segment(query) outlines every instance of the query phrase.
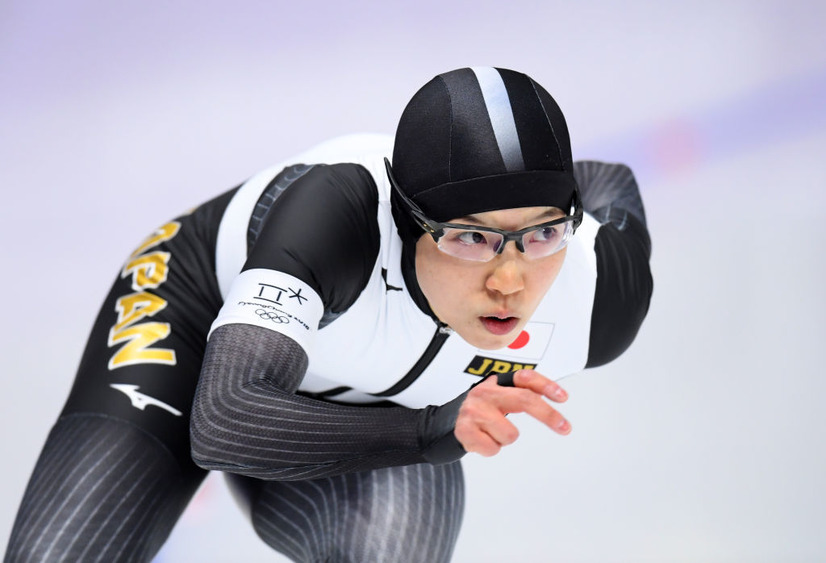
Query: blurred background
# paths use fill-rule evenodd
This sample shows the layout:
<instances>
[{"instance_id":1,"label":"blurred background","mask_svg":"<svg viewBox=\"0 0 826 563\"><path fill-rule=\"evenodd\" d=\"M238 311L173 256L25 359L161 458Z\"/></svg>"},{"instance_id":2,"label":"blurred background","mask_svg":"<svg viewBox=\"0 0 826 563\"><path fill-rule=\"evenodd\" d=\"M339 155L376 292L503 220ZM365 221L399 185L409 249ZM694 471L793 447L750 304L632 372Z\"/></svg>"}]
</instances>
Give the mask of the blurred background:
<instances>
[{"instance_id":1,"label":"blurred background","mask_svg":"<svg viewBox=\"0 0 826 563\"><path fill-rule=\"evenodd\" d=\"M575 157L627 162L635 170L645 201L653 243L654 296L649 316L632 348L614 364L565 379L571 398L564 410L575 431L564 439L515 416L523 437L495 458L466 457L467 508L455 562L810 562L826 560L826 425L822 411L826 380L817 364L823 337L826 212L826 3L818 0L698 0L666 3L650 0L566 2L553 1L285 2L138 2L7 0L0 4L0 267L0 295L5 296L0 334L0 447L0 551L4 550L20 498L45 437L63 404L98 307L128 253L155 227L273 163L333 136L356 132L391 133L408 98L436 73L467 65L493 65L525 71L552 92L568 118ZM260 541L229 498L221 478L211 476L187 511L156 561L284 562Z\"/></svg>"}]
</instances>

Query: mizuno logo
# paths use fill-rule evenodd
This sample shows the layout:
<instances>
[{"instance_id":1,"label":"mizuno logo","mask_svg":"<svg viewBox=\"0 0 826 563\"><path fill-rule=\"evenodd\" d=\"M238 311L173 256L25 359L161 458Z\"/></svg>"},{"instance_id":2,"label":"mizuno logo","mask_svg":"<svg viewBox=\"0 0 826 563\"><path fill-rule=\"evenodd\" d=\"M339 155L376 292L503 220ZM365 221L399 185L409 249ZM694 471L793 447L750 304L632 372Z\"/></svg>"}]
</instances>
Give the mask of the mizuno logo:
<instances>
[{"instance_id":1,"label":"mizuno logo","mask_svg":"<svg viewBox=\"0 0 826 563\"><path fill-rule=\"evenodd\" d=\"M147 406L152 405L156 406L165 410L176 416L182 416L181 412L167 404L148 395L138 392L139 386L126 384L111 384L110 387L122 392L128 396L133 406L138 409L144 411Z\"/></svg>"},{"instance_id":2,"label":"mizuno logo","mask_svg":"<svg viewBox=\"0 0 826 563\"><path fill-rule=\"evenodd\" d=\"M400 287L394 286L388 283L387 279L387 275L388 273L386 269L382 268L381 270L381 274L386 287L386 291L402 291L404 290Z\"/></svg>"}]
</instances>

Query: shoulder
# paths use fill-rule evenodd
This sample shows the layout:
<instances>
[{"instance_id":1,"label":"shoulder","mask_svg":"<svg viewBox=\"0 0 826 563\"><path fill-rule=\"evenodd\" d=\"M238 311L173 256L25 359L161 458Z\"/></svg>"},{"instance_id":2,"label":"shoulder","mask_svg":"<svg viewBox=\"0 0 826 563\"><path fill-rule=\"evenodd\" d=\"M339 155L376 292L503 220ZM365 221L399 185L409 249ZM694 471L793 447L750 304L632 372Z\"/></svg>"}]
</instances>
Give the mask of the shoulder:
<instances>
[{"instance_id":1,"label":"shoulder","mask_svg":"<svg viewBox=\"0 0 826 563\"><path fill-rule=\"evenodd\" d=\"M332 198L332 202L339 203L354 208L367 206L373 209L378 201L378 193L376 183L370 172L363 165L356 163L338 163L336 164L317 164L293 184L291 193L306 204L311 204L313 196L323 196L327 198ZM313 207L320 208L330 208L326 201L315 201Z\"/></svg>"},{"instance_id":2,"label":"shoulder","mask_svg":"<svg viewBox=\"0 0 826 563\"><path fill-rule=\"evenodd\" d=\"M384 175L383 158L392 153L392 136L376 134L353 134L332 139L285 159L253 175L230 193L219 209L215 209L214 222L218 225L215 237L215 270L222 296L226 298L235 277L241 272L253 249L253 241L257 240L266 217L283 190L299 176L298 169L304 172L318 164L353 163L368 169L373 181L357 182L344 182L345 186L359 185L361 190L355 193L366 194L369 205L370 191L377 182L381 194L386 194L388 190L387 181ZM325 185L315 185L316 190L324 192ZM349 199L364 202L365 197ZM358 177L364 175L363 170L357 172Z\"/></svg>"},{"instance_id":3,"label":"shoulder","mask_svg":"<svg viewBox=\"0 0 826 563\"><path fill-rule=\"evenodd\" d=\"M263 222L259 235L250 251L244 270L261 268L279 271L300 279L311 286L321 297L327 311L345 311L356 299L368 280L378 255L380 236L377 218L378 192L373 176L362 166L353 162L327 165L316 165L289 185L277 198Z\"/></svg>"},{"instance_id":4,"label":"shoulder","mask_svg":"<svg viewBox=\"0 0 826 563\"><path fill-rule=\"evenodd\" d=\"M593 161L577 161L575 165L575 175L580 188L584 210L600 223L592 246L596 262L597 276L591 322L590 341L587 367L595 367L612 361L624 352L633 341L648 311L653 288L653 281L650 268L651 241L647 230L646 217L639 188L631 168L624 164Z\"/></svg>"}]
</instances>

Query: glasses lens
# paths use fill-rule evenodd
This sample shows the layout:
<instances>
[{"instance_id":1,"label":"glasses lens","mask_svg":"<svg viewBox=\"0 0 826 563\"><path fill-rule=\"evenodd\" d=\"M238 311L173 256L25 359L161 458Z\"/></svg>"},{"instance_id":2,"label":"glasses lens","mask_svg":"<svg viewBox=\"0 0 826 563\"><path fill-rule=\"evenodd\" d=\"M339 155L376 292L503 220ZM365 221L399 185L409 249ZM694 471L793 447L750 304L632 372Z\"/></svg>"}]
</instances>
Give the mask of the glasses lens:
<instances>
[{"instance_id":1,"label":"glasses lens","mask_svg":"<svg viewBox=\"0 0 826 563\"><path fill-rule=\"evenodd\" d=\"M568 220L562 223L530 231L523 235L523 244L526 255L530 258L539 258L551 255L559 251L567 245L573 233L573 220Z\"/></svg>"},{"instance_id":2,"label":"glasses lens","mask_svg":"<svg viewBox=\"0 0 826 563\"><path fill-rule=\"evenodd\" d=\"M496 254L504 238L501 234L486 231L468 230L453 228L445 228L443 236L439 239L438 246L445 253L461 259L482 262L491 260Z\"/></svg>"},{"instance_id":3,"label":"glasses lens","mask_svg":"<svg viewBox=\"0 0 826 563\"><path fill-rule=\"evenodd\" d=\"M438 246L441 251L449 255L466 260L484 262L491 260L496 256L505 240L505 236L499 233L485 230L477 230L472 228L464 229L452 227L444 227L442 236L438 239ZM522 244L526 256L531 259L546 257L559 251L567 245L573 234L573 217L564 222L531 230L522 235Z\"/></svg>"}]
</instances>

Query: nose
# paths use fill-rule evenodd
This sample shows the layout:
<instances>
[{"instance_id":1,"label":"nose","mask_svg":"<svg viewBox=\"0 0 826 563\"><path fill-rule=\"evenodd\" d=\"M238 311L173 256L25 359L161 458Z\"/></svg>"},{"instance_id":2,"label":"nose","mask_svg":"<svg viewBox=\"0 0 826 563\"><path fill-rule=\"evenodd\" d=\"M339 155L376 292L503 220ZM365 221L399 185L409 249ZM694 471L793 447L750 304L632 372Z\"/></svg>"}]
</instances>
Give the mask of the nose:
<instances>
[{"instance_id":1,"label":"nose","mask_svg":"<svg viewBox=\"0 0 826 563\"><path fill-rule=\"evenodd\" d=\"M519 292L525 288L521 262L518 258L519 252L514 244L505 249L502 254L495 257L491 262L495 266L486 279L485 285L488 290L499 293L503 295L510 295Z\"/></svg>"}]
</instances>

